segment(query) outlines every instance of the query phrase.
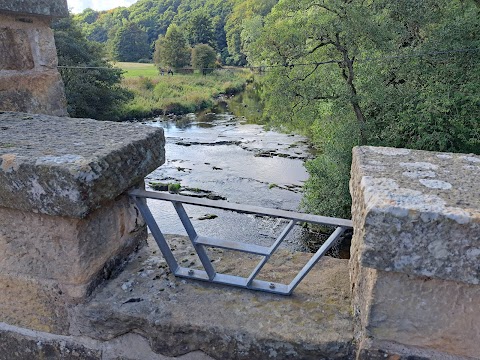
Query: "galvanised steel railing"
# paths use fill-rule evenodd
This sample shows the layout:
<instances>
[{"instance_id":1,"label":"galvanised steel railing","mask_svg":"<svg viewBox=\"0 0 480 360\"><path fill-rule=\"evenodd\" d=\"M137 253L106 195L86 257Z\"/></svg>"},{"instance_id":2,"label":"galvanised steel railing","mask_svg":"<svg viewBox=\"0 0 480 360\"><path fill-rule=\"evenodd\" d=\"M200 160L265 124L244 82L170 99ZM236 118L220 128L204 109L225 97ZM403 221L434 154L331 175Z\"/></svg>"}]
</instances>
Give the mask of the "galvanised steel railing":
<instances>
[{"instance_id":1,"label":"galvanised steel railing","mask_svg":"<svg viewBox=\"0 0 480 360\"><path fill-rule=\"evenodd\" d=\"M172 273L179 277L192 279L256 290L285 295L290 295L312 268L329 249L344 231L352 228L352 220L326 217L282 210L272 209L213 200L201 199L178 195L136 189L129 192L141 213L162 253ZM256 214L271 217L289 219L289 223L270 247L205 237L198 235L185 210L183 204L228 210L240 213ZM337 228L289 284L283 284L255 279L273 254L278 248L297 222L304 222L322 225L336 226ZM204 270L186 268L179 265L146 202L146 198L157 200L168 201L172 203L192 243L203 266ZM263 256L263 258L253 270L248 278L239 276L217 273L209 257L205 247L215 247Z\"/></svg>"}]
</instances>

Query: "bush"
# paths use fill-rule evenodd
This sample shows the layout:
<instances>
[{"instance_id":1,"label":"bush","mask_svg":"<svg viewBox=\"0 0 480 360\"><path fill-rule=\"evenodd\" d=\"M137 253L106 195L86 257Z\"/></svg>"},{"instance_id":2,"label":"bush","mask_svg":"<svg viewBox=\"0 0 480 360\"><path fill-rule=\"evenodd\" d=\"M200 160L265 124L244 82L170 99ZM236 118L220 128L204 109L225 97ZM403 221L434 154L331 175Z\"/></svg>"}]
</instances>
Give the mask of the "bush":
<instances>
[{"instance_id":1,"label":"bush","mask_svg":"<svg viewBox=\"0 0 480 360\"><path fill-rule=\"evenodd\" d=\"M198 44L193 48L191 62L194 69L206 71L209 70L213 71L215 64L217 56L215 50L211 46L204 44Z\"/></svg>"},{"instance_id":2,"label":"bush","mask_svg":"<svg viewBox=\"0 0 480 360\"><path fill-rule=\"evenodd\" d=\"M72 117L83 117L101 120L119 120L121 116L121 109L123 104L134 96L131 92L120 86L122 78L122 70L114 67L103 59L104 55L99 45L86 39L85 34L73 22L70 17L52 22L55 35L55 41L60 65L72 67L59 68L65 87L68 114ZM86 69L81 69L81 67L93 67Z\"/></svg>"}]
</instances>

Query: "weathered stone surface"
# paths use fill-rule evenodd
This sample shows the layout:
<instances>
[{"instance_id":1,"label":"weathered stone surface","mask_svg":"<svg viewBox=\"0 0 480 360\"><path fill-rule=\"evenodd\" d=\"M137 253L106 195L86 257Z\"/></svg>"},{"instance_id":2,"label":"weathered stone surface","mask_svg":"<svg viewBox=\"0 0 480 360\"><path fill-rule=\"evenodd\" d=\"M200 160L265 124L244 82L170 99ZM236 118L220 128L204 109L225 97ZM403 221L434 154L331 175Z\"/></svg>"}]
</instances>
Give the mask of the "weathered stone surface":
<instances>
[{"instance_id":1,"label":"weathered stone surface","mask_svg":"<svg viewBox=\"0 0 480 360\"><path fill-rule=\"evenodd\" d=\"M35 52L35 65L38 69L42 71L47 70L53 70L57 71L58 62L57 51L54 38L54 34L52 29L46 26L39 26L31 33L31 37L33 41Z\"/></svg>"},{"instance_id":2,"label":"weathered stone surface","mask_svg":"<svg viewBox=\"0 0 480 360\"><path fill-rule=\"evenodd\" d=\"M133 333L122 335L110 341L103 342L83 337L65 336L30 330L0 323L0 360L28 360L32 359L59 360L172 360L211 360L213 359L202 352L192 352L182 356L173 358L160 355L153 352L145 338Z\"/></svg>"},{"instance_id":3,"label":"weathered stone surface","mask_svg":"<svg viewBox=\"0 0 480 360\"><path fill-rule=\"evenodd\" d=\"M128 196L124 196L92 213L83 219L50 216L0 208L0 321L32 329L64 334L68 333L69 320L66 314L66 307L82 301L102 282L118 272L132 253L144 244L147 234L143 221Z\"/></svg>"},{"instance_id":4,"label":"weathered stone surface","mask_svg":"<svg viewBox=\"0 0 480 360\"><path fill-rule=\"evenodd\" d=\"M387 148L355 147L352 167L351 190L353 202L352 211L354 226L350 261L356 340L359 345L358 359L428 359L443 360L479 358L480 319L478 312L480 305L480 197L477 184L480 173L480 156L464 154L450 154Z\"/></svg>"},{"instance_id":5,"label":"weathered stone surface","mask_svg":"<svg viewBox=\"0 0 480 360\"><path fill-rule=\"evenodd\" d=\"M80 218L121 194L131 187L143 181L144 177L164 162L164 139L163 130L138 124L131 124L95 121L90 119L75 119L6 112L0 114L0 206L27 211L36 211L43 214L76 217Z\"/></svg>"},{"instance_id":6,"label":"weathered stone surface","mask_svg":"<svg viewBox=\"0 0 480 360\"><path fill-rule=\"evenodd\" d=\"M101 351L88 349L83 346L71 342L63 341L41 341L37 338L24 336L10 332L0 330L0 360L22 360L31 359L66 360L102 360Z\"/></svg>"},{"instance_id":7,"label":"weathered stone surface","mask_svg":"<svg viewBox=\"0 0 480 360\"><path fill-rule=\"evenodd\" d=\"M55 71L50 71L46 72L36 72L32 73L27 76L19 74L11 75L4 75L0 74L0 111L13 111L35 113L49 114L61 116L66 116L66 101L63 84L60 74Z\"/></svg>"},{"instance_id":8,"label":"weathered stone surface","mask_svg":"<svg viewBox=\"0 0 480 360\"><path fill-rule=\"evenodd\" d=\"M2 50L0 54L0 74L24 73L26 77L33 71L56 70L58 62L53 31L49 26L49 21L45 19L33 17L19 21L16 17L3 14L0 13L0 49Z\"/></svg>"},{"instance_id":9,"label":"weathered stone surface","mask_svg":"<svg viewBox=\"0 0 480 360\"><path fill-rule=\"evenodd\" d=\"M382 342L367 341L367 345L365 341L361 345L361 349L358 353L357 360L476 360L470 357L455 356L437 352L438 351L427 350L419 348L408 347L408 350L406 347L399 344L395 344Z\"/></svg>"},{"instance_id":10,"label":"weathered stone surface","mask_svg":"<svg viewBox=\"0 0 480 360\"><path fill-rule=\"evenodd\" d=\"M142 250L120 275L95 295L87 305L78 305L71 315L77 319L71 329L72 333L105 341L133 331L147 338L155 351L167 356L176 356L197 350L202 350L216 359L353 359L352 332L347 261L327 257L321 260L296 290L293 296L287 297L179 279L170 274L156 246L150 242L150 246ZM282 252L271 259L272 265L265 268L265 273L272 276L260 275L273 281L289 281L312 254ZM259 260L216 249L213 253L214 264L222 271L230 273L236 268L236 273L248 273ZM192 248L187 237L169 236L169 240L179 262L186 266L199 267L199 260L192 255Z\"/></svg>"},{"instance_id":11,"label":"weathered stone surface","mask_svg":"<svg viewBox=\"0 0 480 360\"><path fill-rule=\"evenodd\" d=\"M0 12L0 63L0 110L47 114L61 116L67 116L65 92L62 80L57 70L57 57L53 33L49 26L49 19L36 17L20 18L16 16L4 14Z\"/></svg>"},{"instance_id":12,"label":"weathered stone surface","mask_svg":"<svg viewBox=\"0 0 480 360\"><path fill-rule=\"evenodd\" d=\"M0 322L42 331L56 333L68 333L69 323L67 312L68 297L63 293L57 282L45 279L41 280L30 277L20 274L11 274L0 272Z\"/></svg>"},{"instance_id":13,"label":"weathered stone surface","mask_svg":"<svg viewBox=\"0 0 480 360\"><path fill-rule=\"evenodd\" d=\"M16 1L8 0L0 0L0 12L4 12L20 14L31 15L37 15L51 17L68 17L68 9L67 0L14 0Z\"/></svg>"},{"instance_id":14,"label":"weathered stone surface","mask_svg":"<svg viewBox=\"0 0 480 360\"><path fill-rule=\"evenodd\" d=\"M420 359L480 359L480 312L480 286L423 277L416 277L395 272L389 272L362 267L355 280L356 290L354 297L355 310L359 317L361 332L358 337L363 354L359 359L376 359L373 355L376 349L403 356L416 356Z\"/></svg>"},{"instance_id":15,"label":"weathered stone surface","mask_svg":"<svg viewBox=\"0 0 480 360\"><path fill-rule=\"evenodd\" d=\"M28 70L34 67L33 57L27 32L22 29L13 29L4 27L0 27L0 70Z\"/></svg>"},{"instance_id":16,"label":"weathered stone surface","mask_svg":"<svg viewBox=\"0 0 480 360\"><path fill-rule=\"evenodd\" d=\"M131 200L126 195L92 213L84 219L51 216L26 212L4 208L0 208L0 266L0 273L10 273L19 274L45 279L59 280L62 284L71 286L88 284L99 272L103 272L105 264L120 253L126 248L131 249L136 247L139 242L146 239L146 231L143 220ZM68 292L67 288L62 291Z\"/></svg>"},{"instance_id":17,"label":"weathered stone surface","mask_svg":"<svg viewBox=\"0 0 480 360\"><path fill-rule=\"evenodd\" d=\"M352 265L355 273L355 266L359 265L387 271L394 271L421 276L426 276L474 284L480 284L480 193L478 189L478 180L480 176L480 156L464 154L451 154L388 148L359 147L354 149L351 185L353 204L352 209L355 233L352 243Z\"/></svg>"}]
</instances>

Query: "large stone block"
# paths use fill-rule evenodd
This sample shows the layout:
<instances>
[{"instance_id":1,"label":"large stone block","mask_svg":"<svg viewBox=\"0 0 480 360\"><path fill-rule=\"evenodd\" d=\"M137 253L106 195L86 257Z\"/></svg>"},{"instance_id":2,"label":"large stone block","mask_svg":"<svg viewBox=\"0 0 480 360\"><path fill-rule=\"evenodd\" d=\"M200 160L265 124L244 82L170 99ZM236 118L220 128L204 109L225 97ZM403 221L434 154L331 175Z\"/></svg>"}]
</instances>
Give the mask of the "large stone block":
<instances>
[{"instance_id":1,"label":"large stone block","mask_svg":"<svg viewBox=\"0 0 480 360\"><path fill-rule=\"evenodd\" d=\"M121 269L128 257L143 244L147 234L145 224L133 202L126 193L129 188L143 187L143 178L164 162L164 141L163 130L140 125L124 124L83 119L72 119L20 113L0 113L0 283L2 287L0 321L32 329L57 333L68 333L70 320L65 314L67 308L86 299L99 284Z\"/></svg>"},{"instance_id":2,"label":"large stone block","mask_svg":"<svg viewBox=\"0 0 480 360\"><path fill-rule=\"evenodd\" d=\"M24 72L29 75L29 71L35 71L56 70L58 62L53 31L49 26L49 21L43 18L31 17L18 19L17 17L7 15L0 13L0 24L1 22L0 34L0 73L6 74L14 72Z\"/></svg>"},{"instance_id":3,"label":"large stone block","mask_svg":"<svg viewBox=\"0 0 480 360\"><path fill-rule=\"evenodd\" d=\"M26 30L22 29L13 29L5 27L0 27L0 70L31 70L34 66L34 61L29 39Z\"/></svg>"},{"instance_id":4,"label":"large stone block","mask_svg":"<svg viewBox=\"0 0 480 360\"><path fill-rule=\"evenodd\" d=\"M50 17L68 17L68 9L67 0L14 0L16 1L8 0L0 0L0 12L4 12L16 14L32 15L36 15Z\"/></svg>"},{"instance_id":5,"label":"large stone block","mask_svg":"<svg viewBox=\"0 0 480 360\"><path fill-rule=\"evenodd\" d=\"M69 319L66 315L68 307L85 300L98 285L118 272L132 253L144 244L146 237L146 228L137 210L126 195L81 219L52 216L0 208L0 277L0 321L27 328L55 333L68 333Z\"/></svg>"},{"instance_id":6,"label":"large stone block","mask_svg":"<svg viewBox=\"0 0 480 360\"><path fill-rule=\"evenodd\" d=\"M104 122L87 119L75 119L15 113L0 113L0 152L0 206L20 210L38 212L44 214L81 218L123 193L130 187L143 181L144 176L164 163L164 142L163 129L134 124Z\"/></svg>"},{"instance_id":7,"label":"large stone block","mask_svg":"<svg viewBox=\"0 0 480 360\"><path fill-rule=\"evenodd\" d=\"M359 346L358 359L449 359L479 359L480 318L478 314L480 303L480 197L477 184L480 173L480 156L464 154L450 154L388 148L361 147L354 149L350 188L353 202L352 215L355 230L352 242L350 268L356 335Z\"/></svg>"},{"instance_id":8,"label":"large stone block","mask_svg":"<svg viewBox=\"0 0 480 360\"><path fill-rule=\"evenodd\" d=\"M480 156L461 154L449 154L401 149L361 147L354 149L351 186L355 235L352 245L352 257L354 262L360 265L386 271L393 271L420 276L425 276L474 284L480 284L480 193L478 189L478 180L480 176Z\"/></svg>"},{"instance_id":9,"label":"large stone block","mask_svg":"<svg viewBox=\"0 0 480 360\"><path fill-rule=\"evenodd\" d=\"M58 217L4 208L0 209L0 273L9 273L59 281L64 286L63 291L68 293L77 286L85 287L99 275L109 271L104 268L110 260L130 249L135 248L141 239L145 239L146 234L143 220L131 200L127 196L123 196L82 219L65 217ZM71 296L84 296L88 289L84 289L79 295L76 290Z\"/></svg>"},{"instance_id":10,"label":"large stone block","mask_svg":"<svg viewBox=\"0 0 480 360\"><path fill-rule=\"evenodd\" d=\"M47 71L45 72L34 72L26 74L0 74L0 111L13 111L48 114L62 116L66 116L66 101L63 84L60 74L56 71Z\"/></svg>"},{"instance_id":11,"label":"large stone block","mask_svg":"<svg viewBox=\"0 0 480 360\"><path fill-rule=\"evenodd\" d=\"M373 359L372 350L380 350L406 356L417 356L422 359L478 359L480 355L480 286L423 277L416 277L395 272L389 272L362 267L355 280L357 288L354 299L362 333L359 337L360 347L365 354L361 359Z\"/></svg>"},{"instance_id":12,"label":"large stone block","mask_svg":"<svg viewBox=\"0 0 480 360\"><path fill-rule=\"evenodd\" d=\"M0 32L0 110L47 114L61 116L67 116L66 101L63 83L57 68L57 57L53 33L49 26L49 19L34 17L20 17L4 14L0 12L0 21L1 25Z\"/></svg>"}]
</instances>

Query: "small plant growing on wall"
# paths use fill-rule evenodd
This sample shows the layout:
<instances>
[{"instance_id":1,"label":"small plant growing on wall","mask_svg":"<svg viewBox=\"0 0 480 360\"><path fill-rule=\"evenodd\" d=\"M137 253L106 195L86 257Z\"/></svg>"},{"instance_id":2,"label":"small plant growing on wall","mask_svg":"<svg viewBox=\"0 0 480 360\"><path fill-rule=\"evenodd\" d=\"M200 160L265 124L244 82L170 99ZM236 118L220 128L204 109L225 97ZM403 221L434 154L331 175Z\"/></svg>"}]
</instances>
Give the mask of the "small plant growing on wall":
<instances>
[{"instance_id":1,"label":"small plant growing on wall","mask_svg":"<svg viewBox=\"0 0 480 360\"><path fill-rule=\"evenodd\" d=\"M171 193L178 193L181 187L182 186L178 183L172 183L168 185L168 191Z\"/></svg>"}]
</instances>

